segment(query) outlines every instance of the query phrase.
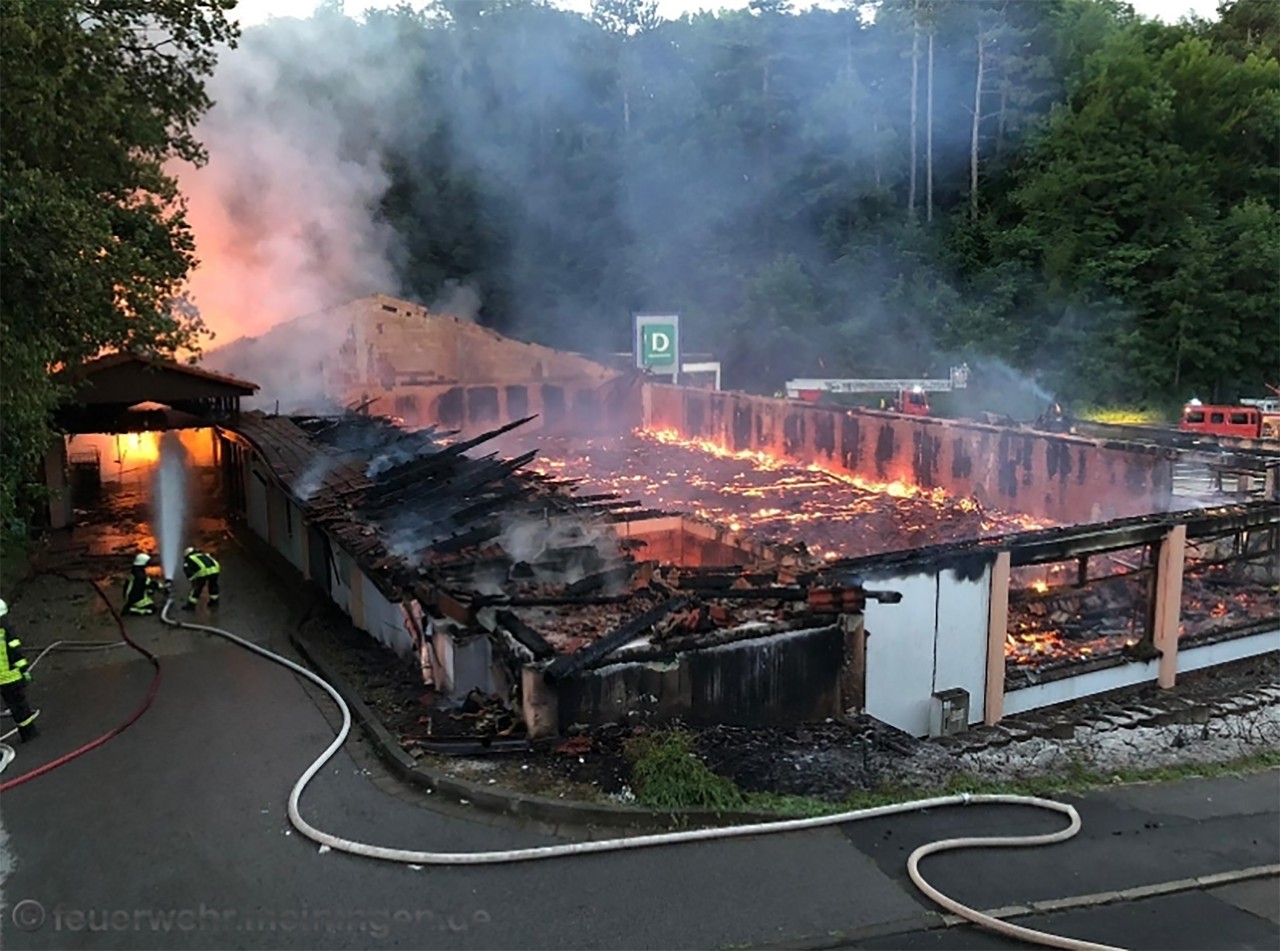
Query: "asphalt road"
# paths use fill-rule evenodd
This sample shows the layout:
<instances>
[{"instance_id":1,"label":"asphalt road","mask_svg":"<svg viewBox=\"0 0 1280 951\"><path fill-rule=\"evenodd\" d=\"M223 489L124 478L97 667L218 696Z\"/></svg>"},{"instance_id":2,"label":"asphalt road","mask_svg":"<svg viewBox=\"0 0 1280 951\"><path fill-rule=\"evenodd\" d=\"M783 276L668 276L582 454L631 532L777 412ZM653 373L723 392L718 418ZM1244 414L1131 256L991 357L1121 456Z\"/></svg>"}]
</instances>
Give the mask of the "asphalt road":
<instances>
[{"instance_id":1,"label":"asphalt road","mask_svg":"<svg viewBox=\"0 0 1280 951\"><path fill-rule=\"evenodd\" d=\"M332 712L316 690L284 670L225 643L139 618L130 627L162 652L163 680L156 704L138 723L102 748L4 795L0 940L5 948L685 948L832 943L871 948L1010 947L1001 939L960 928L927 929L928 904L905 879L905 858L914 845L938 837L1054 828L1053 818L1026 810L971 807L802 833L506 866L417 869L320 851L290 828L284 809L291 784L332 736ZM941 855L926 862L926 872L940 888L981 908L1123 888L1280 862L1280 773L1189 783L1168 787L1118 788L1077 801L1086 825L1078 839L1053 848ZM429 796L395 787L357 742L314 781L302 808L317 826L349 838L409 848L462 851L519 847L556 841L545 830L467 814L467 806L437 810ZM1273 880L1052 916L1036 925L1133 947L1276 948L1280 943ZM5 773L6 780L72 749L125 718L145 694L152 668L129 650L50 658L33 691L43 733ZM250 562L228 559L224 625L288 654L286 632L296 619Z\"/></svg>"}]
</instances>

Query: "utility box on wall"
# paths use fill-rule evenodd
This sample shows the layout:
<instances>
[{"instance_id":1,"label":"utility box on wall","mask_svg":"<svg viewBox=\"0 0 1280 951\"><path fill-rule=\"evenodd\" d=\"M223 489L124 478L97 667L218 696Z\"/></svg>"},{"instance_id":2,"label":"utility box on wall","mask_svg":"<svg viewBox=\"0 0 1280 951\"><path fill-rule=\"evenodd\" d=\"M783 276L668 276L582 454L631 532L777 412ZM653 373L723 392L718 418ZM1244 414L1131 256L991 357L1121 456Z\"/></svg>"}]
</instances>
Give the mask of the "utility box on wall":
<instances>
[{"instance_id":1,"label":"utility box on wall","mask_svg":"<svg viewBox=\"0 0 1280 951\"><path fill-rule=\"evenodd\" d=\"M930 736L948 736L963 733L969 728L969 692L962 688L953 688L933 694L931 707Z\"/></svg>"}]
</instances>

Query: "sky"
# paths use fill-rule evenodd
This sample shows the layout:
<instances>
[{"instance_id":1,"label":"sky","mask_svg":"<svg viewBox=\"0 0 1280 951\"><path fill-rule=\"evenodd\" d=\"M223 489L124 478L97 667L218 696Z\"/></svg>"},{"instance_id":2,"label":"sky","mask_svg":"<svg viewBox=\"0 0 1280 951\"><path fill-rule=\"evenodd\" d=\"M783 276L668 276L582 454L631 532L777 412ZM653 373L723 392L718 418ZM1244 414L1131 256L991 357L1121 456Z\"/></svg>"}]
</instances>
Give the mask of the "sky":
<instances>
[{"instance_id":1,"label":"sky","mask_svg":"<svg viewBox=\"0 0 1280 951\"><path fill-rule=\"evenodd\" d=\"M263 22L272 16L307 17L317 7L318 0L240 0L235 15L243 25L248 26ZM1129 0L1139 14L1173 23L1188 12L1207 18L1214 17L1218 0ZM708 10L745 7L747 0L658 0L659 13L666 18L677 18L685 14ZM400 4L401 0L346 0L346 8L353 15L371 7L392 7ZM556 5L585 13L590 7L590 0L556 0ZM797 0L795 6L800 9L815 5L830 7L842 6L839 0L826 0L816 3L812 0Z\"/></svg>"}]
</instances>

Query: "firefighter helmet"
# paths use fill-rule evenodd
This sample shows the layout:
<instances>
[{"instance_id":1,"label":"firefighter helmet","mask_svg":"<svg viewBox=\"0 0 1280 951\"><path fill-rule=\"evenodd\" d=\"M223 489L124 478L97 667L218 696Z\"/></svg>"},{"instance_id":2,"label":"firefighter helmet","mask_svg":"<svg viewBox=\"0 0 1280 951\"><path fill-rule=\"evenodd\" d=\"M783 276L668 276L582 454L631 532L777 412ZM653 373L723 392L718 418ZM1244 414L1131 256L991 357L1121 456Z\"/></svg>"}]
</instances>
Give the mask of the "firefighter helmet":
<instances>
[{"instance_id":1,"label":"firefighter helmet","mask_svg":"<svg viewBox=\"0 0 1280 951\"><path fill-rule=\"evenodd\" d=\"M0 598L0 617L4 617L7 613L7 604Z\"/></svg>"},{"instance_id":2,"label":"firefighter helmet","mask_svg":"<svg viewBox=\"0 0 1280 951\"><path fill-rule=\"evenodd\" d=\"M184 557L192 555L196 550L193 546L188 546L184 552Z\"/></svg>"},{"instance_id":3,"label":"firefighter helmet","mask_svg":"<svg viewBox=\"0 0 1280 951\"><path fill-rule=\"evenodd\" d=\"M150 560L150 555L143 553L138 553L133 562L134 566L146 566Z\"/></svg>"}]
</instances>

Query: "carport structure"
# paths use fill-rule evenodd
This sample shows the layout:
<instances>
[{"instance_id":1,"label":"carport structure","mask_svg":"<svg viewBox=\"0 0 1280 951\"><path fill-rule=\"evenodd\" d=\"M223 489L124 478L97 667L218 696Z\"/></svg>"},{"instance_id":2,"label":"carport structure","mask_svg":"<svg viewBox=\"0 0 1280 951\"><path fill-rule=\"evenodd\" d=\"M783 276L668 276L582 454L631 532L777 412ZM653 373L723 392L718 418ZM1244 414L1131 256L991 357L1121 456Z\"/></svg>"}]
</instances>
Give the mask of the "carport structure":
<instances>
[{"instance_id":1,"label":"carport structure","mask_svg":"<svg viewBox=\"0 0 1280 951\"><path fill-rule=\"evenodd\" d=\"M238 417L241 399L252 396L259 388L257 384L168 360L137 353L112 353L61 373L70 391L55 413L54 422L61 434L132 433L206 427L229 422ZM50 528L65 528L71 521L67 443L63 435L58 435L45 455L43 481L49 490L48 523Z\"/></svg>"}]
</instances>

